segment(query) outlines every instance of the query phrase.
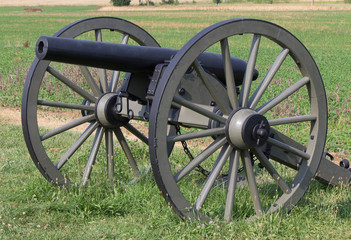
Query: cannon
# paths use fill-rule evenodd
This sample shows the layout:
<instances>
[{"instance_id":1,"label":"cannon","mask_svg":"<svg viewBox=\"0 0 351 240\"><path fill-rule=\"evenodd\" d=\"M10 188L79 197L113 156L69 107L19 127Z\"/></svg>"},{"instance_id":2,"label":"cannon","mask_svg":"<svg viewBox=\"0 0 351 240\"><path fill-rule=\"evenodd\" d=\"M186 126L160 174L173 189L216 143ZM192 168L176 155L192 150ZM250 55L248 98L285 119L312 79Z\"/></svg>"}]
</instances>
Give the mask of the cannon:
<instances>
[{"instance_id":1,"label":"cannon","mask_svg":"<svg viewBox=\"0 0 351 240\"><path fill-rule=\"evenodd\" d=\"M155 39L143 29L123 19L107 17L100 17L80 20L67 26L51 37L40 37L36 45L36 57L28 73L23 92L22 109L22 121L24 138L33 161L43 176L49 181L62 186L97 184L102 181L100 172L106 173L109 180L130 183L140 179L151 167L157 184L168 205L182 218L208 220L217 216L229 220L236 216L257 217L279 211L289 212L305 194L313 178L325 184L336 185L349 183L351 175L346 159L342 161L341 167L333 163L329 154L324 152L327 130L327 102L322 78L311 55L301 42L288 31L273 23L252 19L231 19L213 25L201 31L180 49L161 48Z\"/></svg>"}]
</instances>

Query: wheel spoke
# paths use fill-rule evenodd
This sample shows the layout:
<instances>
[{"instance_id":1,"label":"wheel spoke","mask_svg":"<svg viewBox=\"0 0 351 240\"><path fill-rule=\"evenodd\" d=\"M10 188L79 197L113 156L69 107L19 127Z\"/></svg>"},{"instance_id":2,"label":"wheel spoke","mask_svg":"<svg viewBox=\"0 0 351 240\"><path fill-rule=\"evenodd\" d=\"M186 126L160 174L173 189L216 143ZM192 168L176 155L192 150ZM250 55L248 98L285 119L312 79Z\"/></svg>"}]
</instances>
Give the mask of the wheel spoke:
<instances>
[{"instance_id":1,"label":"wheel spoke","mask_svg":"<svg viewBox=\"0 0 351 240\"><path fill-rule=\"evenodd\" d=\"M95 81L90 72L86 66L82 66L80 65L79 67L83 75L91 89L93 93L96 97L100 96L102 93Z\"/></svg>"},{"instance_id":2,"label":"wheel spoke","mask_svg":"<svg viewBox=\"0 0 351 240\"><path fill-rule=\"evenodd\" d=\"M255 211L257 216L260 216L263 212L261 201L259 195L257 186L254 173L250 156L248 151L246 150L245 150L241 152L241 156L246 173L247 177L247 179L251 195L254 205Z\"/></svg>"},{"instance_id":3,"label":"wheel spoke","mask_svg":"<svg viewBox=\"0 0 351 240\"><path fill-rule=\"evenodd\" d=\"M252 42L248 60L243 82L239 99L239 103L241 104L241 107L247 107L249 96L252 81L255 68L260 41L261 36L259 35L254 34Z\"/></svg>"},{"instance_id":4,"label":"wheel spoke","mask_svg":"<svg viewBox=\"0 0 351 240\"><path fill-rule=\"evenodd\" d=\"M108 89L107 78L106 69L98 69L100 82L101 86L102 92L106 93ZM102 34L101 29L96 29L95 32L95 40L99 42L102 42Z\"/></svg>"},{"instance_id":5,"label":"wheel spoke","mask_svg":"<svg viewBox=\"0 0 351 240\"><path fill-rule=\"evenodd\" d=\"M182 169L178 172L175 174L174 179L176 182L180 181L183 177L190 173L194 168L200 164L207 158L216 151L223 146L227 142L226 138L222 137L224 138L217 139L212 143L203 151L196 157L190 162Z\"/></svg>"},{"instance_id":6,"label":"wheel spoke","mask_svg":"<svg viewBox=\"0 0 351 240\"><path fill-rule=\"evenodd\" d=\"M310 159L310 155L305 152L295 148L291 146L277 140L273 138L269 137L266 142L272 145L282 149L286 151L294 154L306 160Z\"/></svg>"},{"instance_id":7,"label":"wheel spoke","mask_svg":"<svg viewBox=\"0 0 351 240\"><path fill-rule=\"evenodd\" d=\"M256 110L258 113L263 115L265 113L281 102L286 99L295 92L297 91L308 83L309 83L310 79L307 77L303 77L303 78L299 80L299 81L292 85L277 96L266 103L262 106L260 107Z\"/></svg>"},{"instance_id":8,"label":"wheel spoke","mask_svg":"<svg viewBox=\"0 0 351 240\"><path fill-rule=\"evenodd\" d=\"M225 124L226 120L225 118L219 115L215 114L215 113L203 108L200 106L184 99L180 97L176 96L174 96L173 99L174 102L178 104L188 108L194 111L211 119L219 122Z\"/></svg>"},{"instance_id":9,"label":"wheel spoke","mask_svg":"<svg viewBox=\"0 0 351 240\"><path fill-rule=\"evenodd\" d=\"M112 75L109 87L110 92L114 92L113 93L117 91L117 86L120 76L120 71L114 71ZM122 38L121 44L127 44L129 39L129 35L128 34L124 34Z\"/></svg>"},{"instance_id":10,"label":"wheel spoke","mask_svg":"<svg viewBox=\"0 0 351 240\"><path fill-rule=\"evenodd\" d=\"M90 111L94 111L95 110L95 106L91 105L92 106L88 105L77 104L67 103L52 101L41 100L37 100L37 104L39 105L53 107L63 108L74 109Z\"/></svg>"},{"instance_id":11,"label":"wheel spoke","mask_svg":"<svg viewBox=\"0 0 351 240\"><path fill-rule=\"evenodd\" d=\"M112 183L114 180L114 163L113 140L113 131L109 129L107 129L105 135L106 150L107 166L107 170L109 179Z\"/></svg>"},{"instance_id":12,"label":"wheel spoke","mask_svg":"<svg viewBox=\"0 0 351 240\"><path fill-rule=\"evenodd\" d=\"M233 210L235 197L235 193L237 182L237 177L239 162L239 151L235 151L231 153L230 158L230 163L229 168L227 193L226 200L224 218L228 222L231 218Z\"/></svg>"},{"instance_id":13,"label":"wheel spoke","mask_svg":"<svg viewBox=\"0 0 351 240\"><path fill-rule=\"evenodd\" d=\"M196 60L192 65L209 92L212 97L224 115L230 115L228 114L232 111L231 110L229 106L229 99L226 99L226 96L220 96L218 91L209 78L208 75L198 61Z\"/></svg>"},{"instance_id":14,"label":"wheel spoke","mask_svg":"<svg viewBox=\"0 0 351 240\"><path fill-rule=\"evenodd\" d=\"M89 126L81 135L76 141L61 158L56 165L56 167L59 171L62 167L67 161L75 152L86 140L93 132L98 126L98 124L96 121L95 123L91 123Z\"/></svg>"},{"instance_id":15,"label":"wheel spoke","mask_svg":"<svg viewBox=\"0 0 351 240\"><path fill-rule=\"evenodd\" d=\"M268 172L278 184L281 189L283 192L288 194L291 193L291 189L285 181L276 170L272 164L270 162L260 148L256 148L254 150L253 148L253 153L256 155L260 162L265 168Z\"/></svg>"},{"instance_id":16,"label":"wheel spoke","mask_svg":"<svg viewBox=\"0 0 351 240\"><path fill-rule=\"evenodd\" d=\"M221 128L216 128L199 131L191 133L187 133L185 134L168 136L167 139L168 142L172 142L183 141L198 138L212 136L221 135L225 134L225 128L223 127Z\"/></svg>"},{"instance_id":17,"label":"wheel spoke","mask_svg":"<svg viewBox=\"0 0 351 240\"><path fill-rule=\"evenodd\" d=\"M222 168L233 149L230 145L226 145L228 146L223 147L216 161L212 170L205 183L199 196L194 205L195 210L200 210L202 207L214 183Z\"/></svg>"},{"instance_id":18,"label":"wheel spoke","mask_svg":"<svg viewBox=\"0 0 351 240\"><path fill-rule=\"evenodd\" d=\"M120 76L120 71L113 71L111 78L110 84L109 87L109 91L114 93L115 92L117 91L117 86Z\"/></svg>"},{"instance_id":19,"label":"wheel spoke","mask_svg":"<svg viewBox=\"0 0 351 240\"><path fill-rule=\"evenodd\" d=\"M115 130L114 128L114 132L128 160L134 174L136 178L139 178L140 173L138 168L137 165L136 161L133 156L126 140L120 128L116 128Z\"/></svg>"},{"instance_id":20,"label":"wheel spoke","mask_svg":"<svg viewBox=\"0 0 351 240\"><path fill-rule=\"evenodd\" d=\"M95 32L95 40L98 41L102 42L102 34L101 29L96 29Z\"/></svg>"},{"instance_id":21,"label":"wheel spoke","mask_svg":"<svg viewBox=\"0 0 351 240\"><path fill-rule=\"evenodd\" d=\"M59 80L70 88L84 98L90 101L95 103L97 99L92 95L87 92L83 89L81 88L69 79L64 76L60 73L49 66L47 69L48 72Z\"/></svg>"},{"instance_id":22,"label":"wheel spoke","mask_svg":"<svg viewBox=\"0 0 351 240\"><path fill-rule=\"evenodd\" d=\"M81 186L85 186L90 176L92 169L93 166L95 162L99 147L101 143L104 133L104 128L102 127L98 127L98 128L95 135L94 142L93 142L89 157L86 165L85 170L83 174Z\"/></svg>"},{"instance_id":23,"label":"wheel spoke","mask_svg":"<svg viewBox=\"0 0 351 240\"><path fill-rule=\"evenodd\" d=\"M73 121L45 133L40 136L40 139L43 141L56 135L61 133L78 126L84 123L89 122L95 120L95 115L93 114L91 115L86 116L73 120Z\"/></svg>"},{"instance_id":24,"label":"wheel spoke","mask_svg":"<svg viewBox=\"0 0 351 240\"><path fill-rule=\"evenodd\" d=\"M106 69L98 69L99 73L99 77L101 85L102 90L104 93L108 92L107 83L107 74Z\"/></svg>"},{"instance_id":25,"label":"wheel spoke","mask_svg":"<svg viewBox=\"0 0 351 240\"><path fill-rule=\"evenodd\" d=\"M125 128L134 135L146 144L148 145L148 138L133 126L129 123L125 124L127 125L124 125Z\"/></svg>"},{"instance_id":26,"label":"wheel spoke","mask_svg":"<svg viewBox=\"0 0 351 240\"><path fill-rule=\"evenodd\" d=\"M317 117L316 115L304 115L300 116L288 117L284 118L272 119L268 120L270 126L272 126L286 124L296 123L310 121L314 121L318 118Z\"/></svg>"},{"instance_id":27,"label":"wheel spoke","mask_svg":"<svg viewBox=\"0 0 351 240\"><path fill-rule=\"evenodd\" d=\"M222 57L224 65L225 76L226 82L227 92L229 99L230 102L233 109L237 109L239 106L237 95L235 82L232 65L230 55L230 51L228 42L228 38L226 38L220 41L221 47Z\"/></svg>"},{"instance_id":28,"label":"wheel spoke","mask_svg":"<svg viewBox=\"0 0 351 240\"><path fill-rule=\"evenodd\" d=\"M129 35L127 34L123 34L121 44L127 44L129 39Z\"/></svg>"},{"instance_id":29,"label":"wheel spoke","mask_svg":"<svg viewBox=\"0 0 351 240\"><path fill-rule=\"evenodd\" d=\"M269 85L278 70L289 52L289 49L283 49L279 55L277 57L264 78L261 82L249 101L249 107L252 109L256 108L257 105L259 101Z\"/></svg>"}]
</instances>

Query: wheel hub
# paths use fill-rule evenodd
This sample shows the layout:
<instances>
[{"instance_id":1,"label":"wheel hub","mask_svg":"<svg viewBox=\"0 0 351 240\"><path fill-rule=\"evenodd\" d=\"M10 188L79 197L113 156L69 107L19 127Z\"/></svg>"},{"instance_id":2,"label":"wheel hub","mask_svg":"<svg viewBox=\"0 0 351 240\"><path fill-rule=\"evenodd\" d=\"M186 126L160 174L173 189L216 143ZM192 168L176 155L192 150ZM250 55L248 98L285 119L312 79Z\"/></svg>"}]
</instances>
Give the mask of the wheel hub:
<instances>
[{"instance_id":1,"label":"wheel hub","mask_svg":"<svg viewBox=\"0 0 351 240\"><path fill-rule=\"evenodd\" d=\"M263 116L250 109L242 108L232 112L229 117L226 123L226 136L230 144L234 147L238 149L245 149L257 147L264 145L268 138L270 131L270 127L267 119Z\"/></svg>"},{"instance_id":2,"label":"wheel hub","mask_svg":"<svg viewBox=\"0 0 351 240\"><path fill-rule=\"evenodd\" d=\"M122 126L127 123L129 119L120 115L115 113L114 108L115 105L118 97L119 96L114 93L109 93L102 95L97 102L95 108L95 114L97 119L102 126L109 128L114 128Z\"/></svg>"}]
</instances>

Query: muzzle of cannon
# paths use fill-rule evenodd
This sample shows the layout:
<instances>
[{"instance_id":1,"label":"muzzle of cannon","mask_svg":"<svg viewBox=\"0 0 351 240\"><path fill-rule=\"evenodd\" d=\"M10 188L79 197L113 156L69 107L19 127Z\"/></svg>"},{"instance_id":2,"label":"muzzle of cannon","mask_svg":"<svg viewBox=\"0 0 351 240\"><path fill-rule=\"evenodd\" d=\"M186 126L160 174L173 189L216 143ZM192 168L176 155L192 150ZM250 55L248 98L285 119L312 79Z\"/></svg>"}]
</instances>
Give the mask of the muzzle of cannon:
<instances>
[{"instance_id":1,"label":"muzzle of cannon","mask_svg":"<svg viewBox=\"0 0 351 240\"><path fill-rule=\"evenodd\" d=\"M298 39L281 27L265 21L250 19L232 19L215 24L201 31L179 50L160 47L156 40L144 30L132 23L118 18L100 17L86 19L70 24L51 37L40 37L36 46L36 57L29 71L23 91L22 110L23 133L31 158L44 177L55 184L64 186L96 184L104 180L104 172L112 184L122 182L129 183L137 181L151 168L157 184L168 205L182 218L208 220L216 216L229 220L243 214L249 219L278 211L289 212L305 194L313 178L325 184L336 185L349 183L351 176L347 160L341 161L341 167L333 163L329 154L324 152L327 130L327 104L323 82L318 69L311 55ZM55 120L54 124L48 125L46 119Z\"/></svg>"}]
</instances>

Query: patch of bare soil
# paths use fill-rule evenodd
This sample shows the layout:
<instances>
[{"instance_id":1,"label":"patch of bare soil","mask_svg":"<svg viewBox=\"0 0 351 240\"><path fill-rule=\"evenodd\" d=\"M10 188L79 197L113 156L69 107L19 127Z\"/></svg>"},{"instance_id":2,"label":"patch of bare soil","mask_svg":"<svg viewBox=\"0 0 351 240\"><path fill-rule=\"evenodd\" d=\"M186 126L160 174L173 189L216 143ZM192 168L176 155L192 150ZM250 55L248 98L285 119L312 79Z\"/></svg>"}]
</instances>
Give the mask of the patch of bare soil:
<instances>
[{"instance_id":1,"label":"patch of bare soil","mask_svg":"<svg viewBox=\"0 0 351 240\"><path fill-rule=\"evenodd\" d=\"M61 112L59 114L53 113L48 114L47 112L39 112L38 117L38 121L41 125L41 126L45 127L49 129L57 128L59 126L67 123L78 117L80 117L76 114ZM19 108L10 108L0 107L0 119L1 123L16 125L21 125L21 109Z\"/></svg>"},{"instance_id":2,"label":"patch of bare soil","mask_svg":"<svg viewBox=\"0 0 351 240\"><path fill-rule=\"evenodd\" d=\"M0 120L2 124L7 124L20 125L21 123L21 112L19 108L8 108L0 107Z\"/></svg>"},{"instance_id":3,"label":"patch of bare soil","mask_svg":"<svg viewBox=\"0 0 351 240\"><path fill-rule=\"evenodd\" d=\"M26 8L25 7L24 12L43 12L42 8Z\"/></svg>"}]
</instances>

